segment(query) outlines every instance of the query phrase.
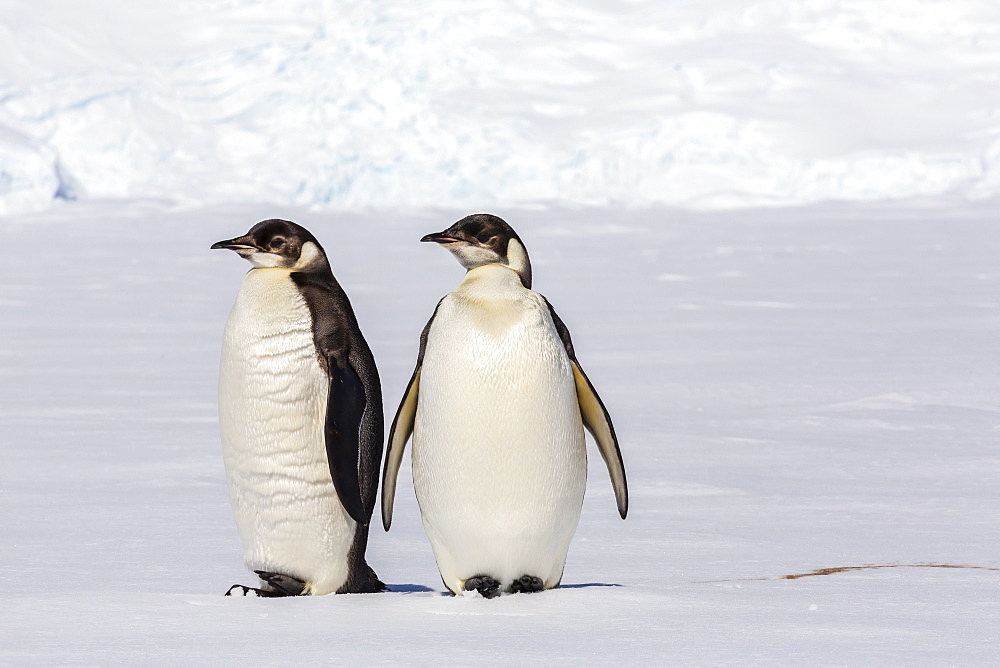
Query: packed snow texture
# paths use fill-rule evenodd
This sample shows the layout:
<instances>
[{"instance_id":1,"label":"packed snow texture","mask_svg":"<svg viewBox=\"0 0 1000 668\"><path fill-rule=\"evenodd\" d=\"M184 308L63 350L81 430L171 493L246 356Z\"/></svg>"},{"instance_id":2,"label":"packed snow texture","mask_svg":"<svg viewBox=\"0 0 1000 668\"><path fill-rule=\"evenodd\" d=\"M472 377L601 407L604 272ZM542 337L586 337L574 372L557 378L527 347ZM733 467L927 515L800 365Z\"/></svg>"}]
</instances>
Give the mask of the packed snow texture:
<instances>
[{"instance_id":1,"label":"packed snow texture","mask_svg":"<svg viewBox=\"0 0 1000 668\"><path fill-rule=\"evenodd\" d=\"M82 5L72 0L0 0L0 214L43 209L62 198L156 198L190 204L257 201L324 209L529 206L557 201L635 207L658 204L705 208L936 196L974 200L1000 195L1000 4L989 0L864 1L860 0L707 0L703 2L528 0L436 0L432 4L318 0L200 2L100 0Z\"/></svg>"},{"instance_id":2,"label":"packed snow texture","mask_svg":"<svg viewBox=\"0 0 1000 668\"><path fill-rule=\"evenodd\" d=\"M76 202L35 214L0 219L6 253L0 269L0 416L4 460L0 470L0 664L83 665L793 665L991 665L1000 655L1000 450L1000 356L1000 243L993 209L985 204L954 209L877 204L719 212L589 210L497 211L515 226L532 256L536 289L547 296L572 331L577 355L614 417L630 482L630 517L619 519L606 469L592 445L586 502L560 590L488 600L446 596L422 529L407 462L400 473L392 532L373 531L368 559L392 593L275 600L221 596L232 583L251 584L229 505L218 435L216 389L222 330L247 264L230 252L208 249L265 217L282 216L305 224L324 244L379 364L389 420L406 385L417 354L419 333L439 298L459 284L464 271L445 250L417 241L464 215L464 210L413 212L406 215L326 214L274 206L168 210L159 205ZM888 566L788 579L772 578L865 565Z\"/></svg>"},{"instance_id":3,"label":"packed snow texture","mask_svg":"<svg viewBox=\"0 0 1000 668\"><path fill-rule=\"evenodd\" d=\"M1000 4L988 0L737 2L438 0L432 3L234 0L216 2L0 0L0 225L6 250L0 268L0 584L0 664L303 665L307 664L962 665L994 663L1000 654L1000 458L999 241L995 223L1000 184ZM373 532L368 558L392 593L275 600L221 597L233 582L251 584L230 510L218 439L216 381L223 324L247 264L209 246L265 218L286 217L308 226L324 244L378 360L389 419L412 370L420 331L440 297L459 283L462 270L447 253L416 240L482 209L507 217L531 252L536 282L573 332L577 354L615 419L630 482L630 518L619 520L604 464L593 448L584 510L560 590L488 601L446 596L419 520L407 463L400 475L393 530Z\"/></svg>"}]
</instances>

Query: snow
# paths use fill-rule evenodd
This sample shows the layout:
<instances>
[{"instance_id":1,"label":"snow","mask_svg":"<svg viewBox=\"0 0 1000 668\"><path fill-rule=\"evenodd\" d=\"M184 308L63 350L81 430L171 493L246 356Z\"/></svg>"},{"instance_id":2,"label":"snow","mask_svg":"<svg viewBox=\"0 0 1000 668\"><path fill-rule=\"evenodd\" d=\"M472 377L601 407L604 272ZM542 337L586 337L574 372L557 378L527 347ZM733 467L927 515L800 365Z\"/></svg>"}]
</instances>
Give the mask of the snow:
<instances>
[{"instance_id":1,"label":"snow","mask_svg":"<svg viewBox=\"0 0 1000 668\"><path fill-rule=\"evenodd\" d=\"M113 202L90 200L0 220L7 254L0 268L0 411L5 457L0 486L4 602L0 609L0 662L15 664L406 664L549 665L614 662L634 664L900 665L989 664L999 655L1000 513L995 500L1000 476L1000 377L995 343L1000 311L995 205L861 204L713 212L558 207L536 211L495 209L518 229L533 259L536 287L551 300L574 334L578 356L615 419L630 480L631 514L621 522L603 463L591 445L590 477L583 515L560 590L488 600L446 597L419 521L407 463L401 472L392 532L373 531L369 559L393 593L277 600L222 597L231 583L249 583L227 498L217 431L215 387L222 328L245 268L240 259L208 248L266 217L282 216L304 224L323 241L378 360L390 414L412 371L419 333L439 297L459 283L462 271L445 252L417 241L468 213L465 209L332 214L272 205L175 208L156 201ZM786 579L781 576L863 565L896 566Z\"/></svg>"},{"instance_id":2,"label":"snow","mask_svg":"<svg viewBox=\"0 0 1000 668\"><path fill-rule=\"evenodd\" d=\"M1000 325L1000 5L986 0L709 0L701 2L436 0L432 3L235 0L216 2L0 0L0 437L5 461L0 470L0 663L13 665L350 664L990 665L1000 656L1000 450L1000 368L995 335ZM230 510L218 438L216 383L223 325L247 265L208 246L274 216L298 221L317 234L350 297L379 366L389 420L413 369L419 333L439 298L458 284L462 271L448 254L417 240L477 210L500 214L518 230L532 257L535 283L571 329L579 359L614 417L630 482L630 517L621 522L602 460L591 446L587 499L560 590L492 599L446 596L420 523L407 458L399 477L392 532L373 531L368 558L392 593L276 600L222 597L232 583L251 584Z\"/></svg>"},{"instance_id":3,"label":"snow","mask_svg":"<svg viewBox=\"0 0 1000 668\"><path fill-rule=\"evenodd\" d=\"M934 197L979 201L1000 195L1000 5L988 0L915 0L894 2L750 0L592 2L507 0L437 0L429 4L318 0L167 3L100 0L83 7L69 0L4 0L0 26L0 213L34 212L65 198L155 198L197 205L253 201L328 210L386 208L535 206L564 201L593 206L675 205L703 209Z\"/></svg>"}]
</instances>

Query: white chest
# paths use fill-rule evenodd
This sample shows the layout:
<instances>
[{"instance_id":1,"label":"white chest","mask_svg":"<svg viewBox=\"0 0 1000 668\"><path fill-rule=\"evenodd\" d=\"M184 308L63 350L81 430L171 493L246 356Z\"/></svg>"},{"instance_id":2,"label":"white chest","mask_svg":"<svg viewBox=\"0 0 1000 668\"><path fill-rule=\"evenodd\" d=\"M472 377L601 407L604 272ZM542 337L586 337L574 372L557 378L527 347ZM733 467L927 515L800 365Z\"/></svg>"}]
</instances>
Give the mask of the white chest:
<instances>
[{"instance_id":1,"label":"white chest","mask_svg":"<svg viewBox=\"0 0 1000 668\"><path fill-rule=\"evenodd\" d=\"M461 286L442 301L428 336L420 380L418 416L429 417L432 410L438 419L446 415L452 420L466 423L483 438L481 424L495 425L493 431L511 429L519 423L529 430L562 429L562 425L548 426L548 418L558 416L572 423L579 421L573 375L569 360L552 322L547 306L541 296L522 287L512 271L499 267L488 266L475 269Z\"/></svg>"},{"instance_id":2,"label":"white chest","mask_svg":"<svg viewBox=\"0 0 1000 668\"><path fill-rule=\"evenodd\" d=\"M228 416L253 425L260 436L276 435L283 431L297 432L306 428L322 405L325 410L325 375L320 368L315 350L309 309L285 270L257 269L247 273L227 323L224 338L220 379L220 404L224 421ZM243 449L259 450L269 438L250 438Z\"/></svg>"}]
</instances>

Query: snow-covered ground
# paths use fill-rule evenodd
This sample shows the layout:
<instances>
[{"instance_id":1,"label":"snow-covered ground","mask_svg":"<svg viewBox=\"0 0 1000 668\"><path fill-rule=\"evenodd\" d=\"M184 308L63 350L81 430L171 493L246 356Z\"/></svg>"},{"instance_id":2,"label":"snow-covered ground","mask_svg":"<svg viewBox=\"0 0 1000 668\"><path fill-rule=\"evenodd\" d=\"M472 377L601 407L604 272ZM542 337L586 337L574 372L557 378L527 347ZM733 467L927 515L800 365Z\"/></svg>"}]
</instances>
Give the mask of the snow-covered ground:
<instances>
[{"instance_id":1,"label":"snow-covered ground","mask_svg":"<svg viewBox=\"0 0 1000 668\"><path fill-rule=\"evenodd\" d=\"M701 2L532 0L336 1L0 0L0 587L0 664L289 664L995 665L1000 655L1000 232L1000 4L987 0L706 0ZM593 449L587 500L561 590L485 601L444 596L405 468L401 473L392 533L374 532L368 557L393 593L279 600L222 597L231 583L250 583L228 503L217 432L216 381L222 329L246 264L208 247L264 218L283 217L305 224L323 241L378 360L389 418L413 368L418 334L438 299L458 283L462 270L447 253L416 240L473 211L507 217L529 246L537 284L572 330L579 357L615 418L631 486L630 518L619 520L603 464Z\"/></svg>"},{"instance_id":2,"label":"snow-covered ground","mask_svg":"<svg viewBox=\"0 0 1000 668\"><path fill-rule=\"evenodd\" d=\"M423 533L407 470L402 471L392 532L373 532L369 559L394 593L278 600L222 597L229 584L249 581L228 504L217 433L215 385L222 326L246 266L239 258L207 248L266 217L285 216L311 228L325 245L378 359L390 415L412 369L419 332L437 299L459 282L462 270L447 253L416 240L469 212L457 209L354 214L319 213L273 205L173 209L158 202L87 202L0 220L5 253L0 268L0 417L4 460L0 473L0 664L527 664L987 665L1000 657L1000 451L1000 368L996 333L1000 325L1000 245L994 204L956 206L861 204L718 212L560 208L534 212L494 209L516 226L532 254L537 289L549 297L573 332L581 360L616 420L631 485L630 518L619 520L603 464L593 449L587 500L561 590L485 601L445 596ZM863 565L894 566L788 579L779 576Z\"/></svg>"},{"instance_id":3,"label":"snow-covered ground","mask_svg":"<svg viewBox=\"0 0 1000 668\"><path fill-rule=\"evenodd\" d=\"M482 208L567 201L595 206L674 205L709 208L950 195L975 201L1000 195L1000 5L992 0L703 0L695 3L654 0L438 0L416 3L357 0L229 0L225 2L177 2L173 0L2 0L0 9L0 214L43 209L59 198L164 198L192 203L266 202L326 209L417 207Z\"/></svg>"}]
</instances>

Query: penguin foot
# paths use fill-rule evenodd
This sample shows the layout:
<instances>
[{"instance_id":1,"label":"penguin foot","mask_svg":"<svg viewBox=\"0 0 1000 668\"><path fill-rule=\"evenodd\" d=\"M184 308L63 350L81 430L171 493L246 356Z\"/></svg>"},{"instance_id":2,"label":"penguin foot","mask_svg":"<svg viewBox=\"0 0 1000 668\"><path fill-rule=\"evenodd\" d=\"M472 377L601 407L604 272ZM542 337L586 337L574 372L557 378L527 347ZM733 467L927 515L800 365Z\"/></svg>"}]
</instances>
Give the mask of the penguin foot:
<instances>
[{"instance_id":1,"label":"penguin foot","mask_svg":"<svg viewBox=\"0 0 1000 668\"><path fill-rule=\"evenodd\" d=\"M464 587L465 591L478 591L483 597L488 599L496 597L500 595L500 583L491 577L484 575L478 575L466 580Z\"/></svg>"},{"instance_id":2,"label":"penguin foot","mask_svg":"<svg viewBox=\"0 0 1000 668\"><path fill-rule=\"evenodd\" d=\"M510 593L530 593L544 590L544 583L541 578L534 576L524 575L512 583L509 588Z\"/></svg>"},{"instance_id":3,"label":"penguin foot","mask_svg":"<svg viewBox=\"0 0 1000 668\"><path fill-rule=\"evenodd\" d=\"M268 585L272 588L269 596L296 596L303 595L306 587L306 582L292 576L258 570L253 571Z\"/></svg>"},{"instance_id":4,"label":"penguin foot","mask_svg":"<svg viewBox=\"0 0 1000 668\"><path fill-rule=\"evenodd\" d=\"M256 588L238 584L234 584L225 594L225 596L234 596L233 591L241 590L241 594L245 597L252 591L257 597L278 597L287 595L275 591Z\"/></svg>"}]
</instances>

